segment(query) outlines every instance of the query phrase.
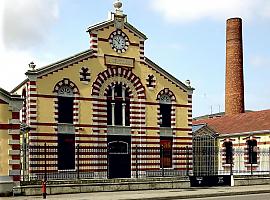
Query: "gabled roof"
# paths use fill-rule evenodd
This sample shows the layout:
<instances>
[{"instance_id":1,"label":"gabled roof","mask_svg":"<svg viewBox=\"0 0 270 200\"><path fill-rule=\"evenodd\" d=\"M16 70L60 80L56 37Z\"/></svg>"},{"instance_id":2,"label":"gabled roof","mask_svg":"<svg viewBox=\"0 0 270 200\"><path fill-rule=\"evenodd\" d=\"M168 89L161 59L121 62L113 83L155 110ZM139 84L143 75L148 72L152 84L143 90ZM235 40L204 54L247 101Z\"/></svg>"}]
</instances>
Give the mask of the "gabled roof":
<instances>
[{"instance_id":1,"label":"gabled roof","mask_svg":"<svg viewBox=\"0 0 270 200\"><path fill-rule=\"evenodd\" d=\"M149 58L145 57L145 61L147 65L151 67L155 70L163 75L167 78L172 82L177 85L181 88L185 90L186 91L191 91L191 92L195 89L193 88L189 86L188 86L179 80L163 69L156 64L152 61Z\"/></svg>"},{"instance_id":2,"label":"gabled roof","mask_svg":"<svg viewBox=\"0 0 270 200\"><path fill-rule=\"evenodd\" d=\"M76 63L85 59L86 59L90 58L93 54L93 50L91 49L87 49L89 50L84 51L69 57L56 62L46 66L39 68L35 70L30 70L26 72L26 75L33 75L39 77L47 74L58 70L68 66ZM11 93L13 93L15 92L23 85L29 80L27 79L26 79L22 82L11 91Z\"/></svg>"},{"instance_id":3,"label":"gabled roof","mask_svg":"<svg viewBox=\"0 0 270 200\"><path fill-rule=\"evenodd\" d=\"M192 126L192 132L195 132L202 128L206 126L206 124L196 124Z\"/></svg>"},{"instance_id":4,"label":"gabled roof","mask_svg":"<svg viewBox=\"0 0 270 200\"><path fill-rule=\"evenodd\" d=\"M192 133L194 137L197 136L206 135L210 135L214 137L215 137L219 134L214 130L207 124L194 124L196 125L192 125Z\"/></svg>"},{"instance_id":5,"label":"gabled roof","mask_svg":"<svg viewBox=\"0 0 270 200\"><path fill-rule=\"evenodd\" d=\"M1 100L7 103L10 103L12 101L22 101L22 97L21 99L20 95L11 94L7 91L1 88L0 89L0 102Z\"/></svg>"},{"instance_id":6,"label":"gabled roof","mask_svg":"<svg viewBox=\"0 0 270 200\"><path fill-rule=\"evenodd\" d=\"M256 111L243 113L235 115L232 115L208 119L196 120L193 121L193 125L203 124L207 124L208 125L220 134L226 135L227 134L245 134L255 132L262 132L269 131L270 133L270 110L263 110L261 111Z\"/></svg>"},{"instance_id":7,"label":"gabled roof","mask_svg":"<svg viewBox=\"0 0 270 200\"><path fill-rule=\"evenodd\" d=\"M95 31L108 27L112 25L114 25L114 20L110 19L112 20L108 20L94 25L88 27L87 32L89 32L89 33L93 31ZM134 33L145 40L147 39L146 35L144 34L129 23L128 22L124 22L124 27L128 29L130 31Z\"/></svg>"},{"instance_id":8,"label":"gabled roof","mask_svg":"<svg viewBox=\"0 0 270 200\"><path fill-rule=\"evenodd\" d=\"M56 62L41 68L33 70L28 70L25 75L31 76L40 77L56 71L83 60L89 58L94 55L92 54L94 53L92 49L90 49L77 54L76 54L72 56ZM148 66L155 70L173 83L180 87L182 90L191 92L195 89L189 86L188 86L174 77L149 59L145 57L145 61ZM90 32L102 29L112 25L114 25L114 20L111 19L94 25L89 27L86 32ZM146 40L147 38L143 33L138 30L133 26L127 22L124 22L124 26L130 31L142 38ZM29 79L25 79L25 80L12 90L11 93L15 92L23 86L28 80Z\"/></svg>"},{"instance_id":9,"label":"gabled roof","mask_svg":"<svg viewBox=\"0 0 270 200\"><path fill-rule=\"evenodd\" d=\"M26 75L33 75L38 77L43 76L50 73L58 70L78 62L89 58L93 55L93 50L89 49L89 50L84 51L69 57L56 62L46 66L39 68L35 70L30 70L26 72ZM188 86L167 72L152 61L149 58L145 57L145 61L147 65L155 70L167 78L172 82L177 85L181 88L186 91L192 91L195 89L193 88ZM22 82L11 91L11 93L14 93L28 81L28 79L26 79Z\"/></svg>"},{"instance_id":10,"label":"gabled roof","mask_svg":"<svg viewBox=\"0 0 270 200\"><path fill-rule=\"evenodd\" d=\"M27 75L36 75L41 76L43 75L59 69L64 67L67 65L69 65L90 57L91 55L92 57L93 50L89 49L85 51L84 51L69 57L51 64L43 67L36 70L27 71L26 74Z\"/></svg>"}]
</instances>

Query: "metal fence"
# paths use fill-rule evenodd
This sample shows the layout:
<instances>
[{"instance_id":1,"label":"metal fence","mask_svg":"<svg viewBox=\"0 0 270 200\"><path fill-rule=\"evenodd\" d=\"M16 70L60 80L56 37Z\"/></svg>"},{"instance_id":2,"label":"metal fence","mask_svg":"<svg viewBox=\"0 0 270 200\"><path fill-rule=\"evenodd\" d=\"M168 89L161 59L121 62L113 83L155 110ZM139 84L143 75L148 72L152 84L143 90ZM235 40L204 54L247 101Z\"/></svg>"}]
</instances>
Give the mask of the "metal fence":
<instances>
[{"instance_id":1,"label":"metal fence","mask_svg":"<svg viewBox=\"0 0 270 200\"><path fill-rule=\"evenodd\" d=\"M83 179L98 179L109 178L110 162L109 149L105 146L87 146L77 145L75 148L74 155L58 155L59 150L57 146L44 144L45 145L31 146L22 146L21 151L21 180L24 182L38 180L60 180ZM170 152L167 151L160 147L135 146L130 149L130 165L131 177L135 178L152 177L165 177L186 176L190 174L192 170L192 151L191 147L181 147L174 149ZM69 169L65 169L59 165L59 160L61 156L70 156L71 164Z\"/></svg>"},{"instance_id":2,"label":"metal fence","mask_svg":"<svg viewBox=\"0 0 270 200\"><path fill-rule=\"evenodd\" d=\"M130 156L129 161L130 177L136 178L153 177L165 177L186 176L190 175L199 176L226 175L265 175L270 176L270 148L256 148L252 153L246 148L233 148L230 155L224 149L214 146L207 146L187 147L183 147L173 148L171 152L166 151L161 147L134 146L129 151ZM21 153L21 181L43 180L41 179L53 180L88 179L100 179L109 178L110 164L110 160L109 149L105 146L82 146L76 145L74 155L58 155L58 146L44 144L40 146L22 146ZM62 156L66 156L70 165L69 169L65 169L59 165L59 160ZM256 159L251 157L256 155Z\"/></svg>"},{"instance_id":3,"label":"metal fence","mask_svg":"<svg viewBox=\"0 0 270 200\"><path fill-rule=\"evenodd\" d=\"M270 148L266 147L256 148L250 150L244 147L234 148L229 152L225 150L215 146L201 146L199 147L193 148L193 174L196 176L201 176L224 175L265 175L270 176Z\"/></svg>"}]
</instances>

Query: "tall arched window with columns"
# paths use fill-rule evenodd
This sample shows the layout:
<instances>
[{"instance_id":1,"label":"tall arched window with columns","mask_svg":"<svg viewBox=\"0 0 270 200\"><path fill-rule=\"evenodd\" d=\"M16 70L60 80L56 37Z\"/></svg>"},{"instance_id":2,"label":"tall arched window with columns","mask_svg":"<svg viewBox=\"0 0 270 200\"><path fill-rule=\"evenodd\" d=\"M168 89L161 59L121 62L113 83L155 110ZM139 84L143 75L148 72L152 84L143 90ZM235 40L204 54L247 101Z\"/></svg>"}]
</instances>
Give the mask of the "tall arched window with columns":
<instances>
[{"instance_id":1,"label":"tall arched window with columns","mask_svg":"<svg viewBox=\"0 0 270 200\"><path fill-rule=\"evenodd\" d=\"M128 91L126 87L122 84L116 84L114 85L109 87L109 89L107 93L107 124L109 125L116 126L114 125L121 126L129 126L130 124L130 99Z\"/></svg>"}]
</instances>

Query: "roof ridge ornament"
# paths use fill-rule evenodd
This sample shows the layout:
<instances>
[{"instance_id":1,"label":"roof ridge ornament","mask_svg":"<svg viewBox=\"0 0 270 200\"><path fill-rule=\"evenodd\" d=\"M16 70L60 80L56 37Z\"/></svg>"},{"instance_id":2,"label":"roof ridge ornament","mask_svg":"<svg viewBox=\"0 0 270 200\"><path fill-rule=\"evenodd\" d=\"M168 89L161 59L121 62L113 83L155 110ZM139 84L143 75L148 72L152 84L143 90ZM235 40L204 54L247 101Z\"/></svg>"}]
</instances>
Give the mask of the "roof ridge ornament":
<instances>
[{"instance_id":1,"label":"roof ridge ornament","mask_svg":"<svg viewBox=\"0 0 270 200\"><path fill-rule=\"evenodd\" d=\"M123 14L123 10L121 10L121 9L123 5L124 4L120 1L122 0L116 0L113 5L115 9L116 15L118 15L122 16Z\"/></svg>"},{"instance_id":2,"label":"roof ridge ornament","mask_svg":"<svg viewBox=\"0 0 270 200\"><path fill-rule=\"evenodd\" d=\"M33 71L35 71L35 67L36 67L35 63L33 61L28 64L29 68Z\"/></svg>"}]
</instances>

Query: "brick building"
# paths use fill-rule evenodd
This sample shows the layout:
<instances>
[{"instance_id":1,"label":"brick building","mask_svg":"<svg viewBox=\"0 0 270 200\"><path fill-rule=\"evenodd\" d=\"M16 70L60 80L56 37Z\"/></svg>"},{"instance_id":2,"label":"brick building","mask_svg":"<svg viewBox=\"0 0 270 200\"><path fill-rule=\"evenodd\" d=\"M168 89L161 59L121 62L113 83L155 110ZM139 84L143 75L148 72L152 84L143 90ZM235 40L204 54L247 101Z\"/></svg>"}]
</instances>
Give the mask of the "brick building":
<instances>
[{"instance_id":1,"label":"brick building","mask_svg":"<svg viewBox=\"0 0 270 200\"><path fill-rule=\"evenodd\" d=\"M232 170L235 174L248 174L252 173L261 174L269 173L270 169L270 110L255 111L249 112L245 112L244 103L244 89L243 66L242 30L242 20L238 18L227 19L226 50L226 80L225 103L225 114L220 116L216 115L210 118L204 118L193 120L193 132L195 144L204 146L203 142L196 143L197 141L203 141L203 138L207 138L211 143L207 144L214 147L210 150L211 152L212 164L210 164L213 173L231 173ZM197 159L202 162L198 164L207 165L206 161Z\"/></svg>"},{"instance_id":2,"label":"brick building","mask_svg":"<svg viewBox=\"0 0 270 200\"><path fill-rule=\"evenodd\" d=\"M23 99L18 95L13 95L6 91L0 88L0 193L4 193L10 191L13 186L13 182L20 181L20 126L19 113L22 107Z\"/></svg>"},{"instance_id":3,"label":"brick building","mask_svg":"<svg viewBox=\"0 0 270 200\"><path fill-rule=\"evenodd\" d=\"M27 78L11 92L18 94L24 99L21 120L23 124L30 127L30 131L22 135L27 146L21 168L24 179L38 178L46 172L49 178L52 173L56 179L64 171L71 175L78 172L84 175L99 178L128 178L137 176L144 177L150 172L160 172L161 168L166 168L173 172L185 173L187 161L182 159L176 152L184 148L191 148L192 140L192 98L193 88L187 83L181 82L153 62L144 55L144 47L147 37L128 22L127 17L121 10L122 3L118 1L114 4L115 10L106 21L91 26L86 30L89 35L90 48L84 51L44 67L36 68L34 63L30 63L30 69L26 72ZM153 150L136 157L133 152L149 148ZM162 146L165 153L161 155L160 150ZM79 157L77 151L84 150Z\"/></svg>"}]
</instances>

